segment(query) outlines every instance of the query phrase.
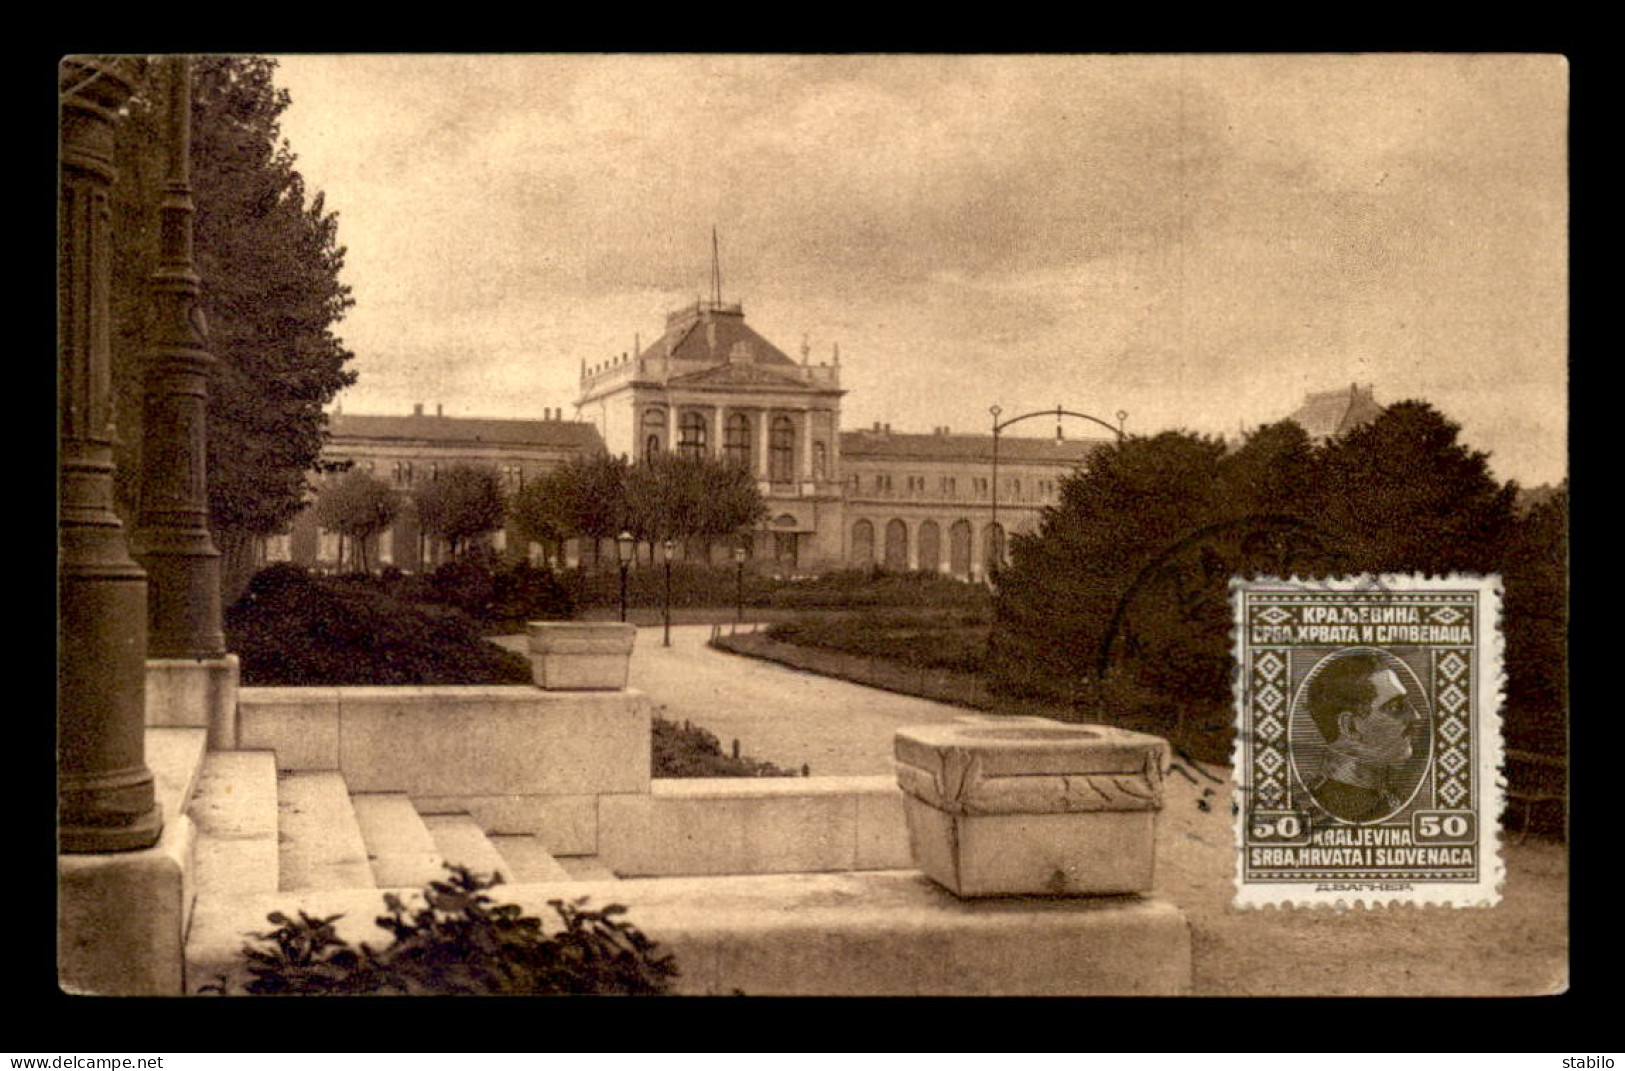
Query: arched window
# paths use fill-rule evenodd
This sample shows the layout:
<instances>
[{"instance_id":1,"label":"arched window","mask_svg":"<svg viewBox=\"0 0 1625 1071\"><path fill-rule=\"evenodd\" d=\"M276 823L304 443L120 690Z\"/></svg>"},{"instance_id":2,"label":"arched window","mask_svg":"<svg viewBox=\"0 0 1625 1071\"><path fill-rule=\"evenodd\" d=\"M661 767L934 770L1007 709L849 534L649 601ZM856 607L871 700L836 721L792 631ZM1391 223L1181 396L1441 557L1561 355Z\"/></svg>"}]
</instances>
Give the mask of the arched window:
<instances>
[{"instance_id":1,"label":"arched window","mask_svg":"<svg viewBox=\"0 0 1625 1071\"><path fill-rule=\"evenodd\" d=\"M666 430L666 417L664 411L657 409L647 409L642 419L642 428L644 439L644 456L648 457L660 453L662 449Z\"/></svg>"},{"instance_id":2,"label":"arched window","mask_svg":"<svg viewBox=\"0 0 1625 1071\"><path fill-rule=\"evenodd\" d=\"M949 555L950 571L955 577L966 578L970 576L971 562L972 526L967 520L959 520L949 528Z\"/></svg>"},{"instance_id":3,"label":"arched window","mask_svg":"<svg viewBox=\"0 0 1625 1071\"><path fill-rule=\"evenodd\" d=\"M749 417L741 412L729 415L724 431L724 459L747 469L750 465L750 434L751 430Z\"/></svg>"},{"instance_id":4,"label":"arched window","mask_svg":"<svg viewBox=\"0 0 1625 1071\"><path fill-rule=\"evenodd\" d=\"M853 524L850 558L854 567L868 567L874 563L874 527L869 520L859 520Z\"/></svg>"},{"instance_id":5,"label":"arched window","mask_svg":"<svg viewBox=\"0 0 1625 1071\"><path fill-rule=\"evenodd\" d=\"M795 431L793 423L789 417L781 415L773 419L770 430L770 479L775 482L789 482L793 479L794 465Z\"/></svg>"},{"instance_id":6,"label":"arched window","mask_svg":"<svg viewBox=\"0 0 1625 1071\"><path fill-rule=\"evenodd\" d=\"M940 538L939 527L935 521L928 520L922 522L919 527L917 541L917 568L923 571L938 572L940 563Z\"/></svg>"},{"instance_id":7,"label":"arched window","mask_svg":"<svg viewBox=\"0 0 1625 1071\"><path fill-rule=\"evenodd\" d=\"M679 452L686 457L700 457L705 455L707 442L707 428L704 416L696 412L687 412L682 415L679 424Z\"/></svg>"},{"instance_id":8,"label":"arched window","mask_svg":"<svg viewBox=\"0 0 1625 1071\"><path fill-rule=\"evenodd\" d=\"M884 564L885 568L892 571L902 572L908 570L908 531L905 522L899 519L894 519L888 523L885 531Z\"/></svg>"}]
</instances>

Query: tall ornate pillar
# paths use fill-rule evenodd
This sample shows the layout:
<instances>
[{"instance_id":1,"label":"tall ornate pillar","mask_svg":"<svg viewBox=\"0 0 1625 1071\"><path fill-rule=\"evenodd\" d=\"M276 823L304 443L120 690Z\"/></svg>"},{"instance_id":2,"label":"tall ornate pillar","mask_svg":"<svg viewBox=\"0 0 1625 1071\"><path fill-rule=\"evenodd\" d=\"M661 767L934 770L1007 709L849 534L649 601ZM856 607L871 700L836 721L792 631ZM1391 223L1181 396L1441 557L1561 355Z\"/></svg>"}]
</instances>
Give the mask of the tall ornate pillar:
<instances>
[{"instance_id":1,"label":"tall ornate pillar","mask_svg":"<svg viewBox=\"0 0 1625 1071\"><path fill-rule=\"evenodd\" d=\"M161 209L159 262L150 282L155 321L145 366L141 495L135 535L136 554L149 577L149 655L154 658L218 658L226 652L221 623L219 554L207 528L206 437L207 375L213 360L205 346L206 330L199 300L200 284L192 263L192 219L194 210L190 182L191 77L186 56L168 58L167 172Z\"/></svg>"},{"instance_id":2,"label":"tall ornate pillar","mask_svg":"<svg viewBox=\"0 0 1625 1071\"><path fill-rule=\"evenodd\" d=\"M129 555L123 529L113 509L113 400L110 349L110 187L114 180L114 122L134 87L118 62L72 56L60 64L59 307L59 432L60 440L58 790L60 851L72 853L120 852L154 845L163 829L152 776L145 763L144 734L147 589L145 575Z\"/></svg>"}]
</instances>

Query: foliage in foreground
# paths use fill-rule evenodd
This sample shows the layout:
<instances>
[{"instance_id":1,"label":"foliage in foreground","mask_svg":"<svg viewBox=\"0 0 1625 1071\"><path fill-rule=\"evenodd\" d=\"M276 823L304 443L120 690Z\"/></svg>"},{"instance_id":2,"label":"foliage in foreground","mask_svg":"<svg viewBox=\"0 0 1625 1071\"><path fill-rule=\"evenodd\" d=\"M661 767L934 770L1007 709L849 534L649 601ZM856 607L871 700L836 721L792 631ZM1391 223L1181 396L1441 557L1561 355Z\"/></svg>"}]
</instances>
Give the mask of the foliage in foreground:
<instances>
[{"instance_id":1,"label":"foliage in foreground","mask_svg":"<svg viewBox=\"0 0 1625 1071\"><path fill-rule=\"evenodd\" d=\"M256 573L243 596L225 613L224 624L230 649L240 656L242 684L254 686L433 685L526 684L533 680L527 659L485 641L476 622L455 608L410 602L387 594L366 578L321 578L296 565L278 564Z\"/></svg>"},{"instance_id":2,"label":"foliage in foreground","mask_svg":"<svg viewBox=\"0 0 1625 1071\"><path fill-rule=\"evenodd\" d=\"M377 917L377 925L392 934L391 944L378 950L363 942L357 948L337 935L334 924L342 915L314 918L301 911L295 919L277 911L267 916L277 929L251 936L262 945L245 944L242 953L250 979L243 988L251 995L347 996L360 995L663 995L679 972L671 955L657 955L657 944L622 917L627 909L615 903L598 910L588 908L586 899L549 901L563 928L548 934L539 918L525 915L518 905L496 903L485 891L502 882L499 873L486 878L448 863L449 878L426 885L421 906L410 907L391 892L383 897L388 914ZM228 991L224 979L204 991L223 994Z\"/></svg>"}]
</instances>

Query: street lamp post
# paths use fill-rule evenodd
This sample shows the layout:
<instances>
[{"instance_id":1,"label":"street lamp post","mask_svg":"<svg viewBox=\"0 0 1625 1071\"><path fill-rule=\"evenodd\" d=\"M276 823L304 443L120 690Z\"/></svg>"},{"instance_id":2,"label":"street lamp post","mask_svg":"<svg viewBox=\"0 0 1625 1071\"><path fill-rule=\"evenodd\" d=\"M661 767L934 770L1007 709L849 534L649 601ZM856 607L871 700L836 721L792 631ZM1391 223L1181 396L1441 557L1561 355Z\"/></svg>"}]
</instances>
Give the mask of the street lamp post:
<instances>
[{"instance_id":1,"label":"street lamp post","mask_svg":"<svg viewBox=\"0 0 1625 1071\"><path fill-rule=\"evenodd\" d=\"M1002 409L997 404L988 408L993 420L992 436L991 515L989 538L995 541L996 546L998 527L998 478L1000 434L1004 426L998 422ZM984 566L988 583L992 582L994 555L997 551L984 548Z\"/></svg>"},{"instance_id":2,"label":"street lamp post","mask_svg":"<svg viewBox=\"0 0 1625 1071\"><path fill-rule=\"evenodd\" d=\"M744 594L743 575L746 553L745 548L742 543L735 547L733 552L736 565L736 626L743 623L743 598Z\"/></svg>"},{"instance_id":3,"label":"street lamp post","mask_svg":"<svg viewBox=\"0 0 1625 1071\"><path fill-rule=\"evenodd\" d=\"M630 532L623 530L616 538L617 556L620 574L620 621L624 623L627 619L627 587L628 571L635 547L635 541Z\"/></svg>"},{"instance_id":4,"label":"street lamp post","mask_svg":"<svg viewBox=\"0 0 1625 1071\"><path fill-rule=\"evenodd\" d=\"M664 569L663 630L663 646L670 647L671 643L670 639L671 577L671 565L675 544L673 540L667 538L662 545Z\"/></svg>"}]
</instances>

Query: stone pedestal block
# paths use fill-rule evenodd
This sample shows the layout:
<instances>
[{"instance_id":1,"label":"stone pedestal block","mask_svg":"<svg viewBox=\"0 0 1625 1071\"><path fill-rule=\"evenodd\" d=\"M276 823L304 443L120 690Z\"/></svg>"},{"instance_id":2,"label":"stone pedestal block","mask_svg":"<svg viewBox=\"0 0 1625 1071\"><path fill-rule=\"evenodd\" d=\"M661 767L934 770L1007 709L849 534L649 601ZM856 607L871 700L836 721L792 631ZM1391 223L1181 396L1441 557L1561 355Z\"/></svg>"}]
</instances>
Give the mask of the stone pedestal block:
<instances>
[{"instance_id":1,"label":"stone pedestal block","mask_svg":"<svg viewBox=\"0 0 1625 1071\"><path fill-rule=\"evenodd\" d=\"M231 750L237 748L237 707L240 659L235 655L228 654L217 658L149 658L146 663L146 724L150 727L187 727L208 729L208 746L214 750Z\"/></svg>"},{"instance_id":2,"label":"stone pedestal block","mask_svg":"<svg viewBox=\"0 0 1625 1071\"><path fill-rule=\"evenodd\" d=\"M146 730L144 751L154 775L156 801L163 815L162 835L152 848L118 853L58 855L57 958L59 986L68 993L110 996L171 996L183 993L184 944L195 894L196 828L184 812L197 784L206 753L205 734L195 729L158 728Z\"/></svg>"},{"instance_id":3,"label":"stone pedestal block","mask_svg":"<svg viewBox=\"0 0 1625 1071\"><path fill-rule=\"evenodd\" d=\"M1099 895L1148 892L1152 886L1156 814L1163 800L1162 772L1169 750L1160 738L1105 726L1024 720L1005 725L959 722L899 729L894 743L914 863L929 877L960 897L1015 895Z\"/></svg>"},{"instance_id":4,"label":"stone pedestal block","mask_svg":"<svg viewBox=\"0 0 1625 1071\"><path fill-rule=\"evenodd\" d=\"M532 622L527 626L529 653L535 685L546 690L619 690L627 686L630 655L636 638L636 626L624 623L580 622Z\"/></svg>"}]
</instances>

